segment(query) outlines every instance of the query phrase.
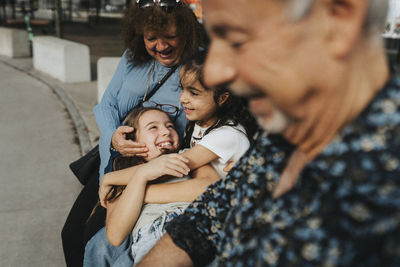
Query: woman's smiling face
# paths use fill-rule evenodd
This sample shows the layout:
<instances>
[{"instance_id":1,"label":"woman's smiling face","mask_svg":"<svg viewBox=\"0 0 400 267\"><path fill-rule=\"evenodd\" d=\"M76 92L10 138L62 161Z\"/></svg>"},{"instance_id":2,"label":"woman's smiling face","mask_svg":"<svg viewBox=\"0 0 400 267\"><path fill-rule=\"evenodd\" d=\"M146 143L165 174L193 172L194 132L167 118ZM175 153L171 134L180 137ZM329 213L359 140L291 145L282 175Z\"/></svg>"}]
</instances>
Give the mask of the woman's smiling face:
<instances>
[{"instance_id":1,"label":"woman's smiling face","mask_svg":"<svg viewBox=\"0 0 400 267\"><path fill-rule=\"evenodd\" d=\"M168 30L164 33L156 33L150 30L145 29L143 34L145 47L148 54L165 66L172 66L178 63L181 55L180 46L180 40L177 33L177 29L175 25L171 25Z\"/></svg>"},{"instance_id":2,"label":"woman's smiling face","mask_svg":"<svg viewBox=\"0 0 400 267\"><path fill-rule=\"evenodd\" d=\"M145 159L148 161L157 157L162 154L167 153L176 152L179 148L179 138L174 125L171 121L167 114L162 111L154 110L149 110L142 114L138 122L138 126L136 136L136 141L141 142L145 144L149 150L147 153L149 155Z\"/></svg>"}]
</instances>

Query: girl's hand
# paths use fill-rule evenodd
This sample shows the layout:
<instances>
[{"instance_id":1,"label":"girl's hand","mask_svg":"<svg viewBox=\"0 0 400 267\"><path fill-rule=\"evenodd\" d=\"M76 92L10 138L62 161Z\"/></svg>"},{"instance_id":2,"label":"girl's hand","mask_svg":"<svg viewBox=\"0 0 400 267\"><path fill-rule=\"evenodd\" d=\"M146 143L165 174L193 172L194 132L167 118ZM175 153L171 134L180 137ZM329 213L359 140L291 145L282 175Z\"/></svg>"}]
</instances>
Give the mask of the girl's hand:
<instances>
[{"instance_id":1,"label":"girl's hand","mask_svg":"<svg viewBox=\"0 0 400 267\"><path fill-rule=\"evenodd\" d=\"M140 177L148 181L154 180L165 175L168 175L176 177L182 177L190 172L190 169L187 164L188 164L189 160L182 156L176 153L168 154L163 155L144 164L139 166L138 175L134 175L134 177Z\"/></svg>"},{"instance_id":2,"label":"girl's hand","mask_svg":"<svg viewBox=\"0 0 400 267\"><path fill-rule=\"evenodd\" d=\"M135 156L146 157L147 155L148 150L146 146L142 143L137 142L130 140L126 140L126 134L134 131L134 127L125 126L121 126L116 129L116 130L112 136L112 147L121 153L121 155L126 156Z\"/></svg>"},{"instance_id":3,"label":"girl's hand","mask_svg":"<svg viewBox=\"0 0 400 267\"><path fill-rule=\"evenodd\" d=\"M101 206L105 208L107 208L107 204L106 199L105 201L107 195L110 191L112 187L112 184L110 184L106 181L108 180L107 178L108 176L106 175L105 174L101 180L98 193Z\"/></svg>"},{"instance_id":4,"label":"girl's hand","mask_svg":"<svg viewBox=\"0 0 400 267\"><path fill-rule=\"evenodd\" d=\"M223 171L227 173L232 169L236 162L237 161L229 161L223 169Z\"/></svg>"}]
</instances>

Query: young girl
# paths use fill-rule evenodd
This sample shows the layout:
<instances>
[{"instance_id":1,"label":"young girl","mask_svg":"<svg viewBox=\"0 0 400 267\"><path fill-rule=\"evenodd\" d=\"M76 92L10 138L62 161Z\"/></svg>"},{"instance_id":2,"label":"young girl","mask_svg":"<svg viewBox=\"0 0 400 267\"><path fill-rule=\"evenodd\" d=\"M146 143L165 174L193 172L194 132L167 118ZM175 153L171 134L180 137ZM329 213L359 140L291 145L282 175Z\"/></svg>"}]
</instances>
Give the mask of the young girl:
<instances>
[{"instance_id":1,"label":"young girl","mask_svg":"<svg viewBox=\"0 0 400 267\"><path fill-rule=\"evenodd\" d=\"M147 253L164 232L165 223L183 212L184 208L200 194L204 191L207 186L219 178L225 176L224 168L231 162L235 162L243 155L250 145L247 136L252 136L256 125L241 100L231 95L226 88L209 89L202 85L201 80L202 67L205 57L205 52L183 66L180 74L183 88L180 99L187 117L190 122L187 129L184 145L191 148L179 155L175 154L164 155L145 164L120 171L107 174L102 181L99 194L103 206L107 206L107 220L106 227L107 237L112 245L123 251L132 244L132 257L136 263ZM194 178L176 183L147 185L148 182L166 174L181 177L201 166L206 166L197 170ZM105 233L98 233L87 245L85 255L85 265L89 266L86 259L89 252L93 253L93 248L98 250L96 258L104 259L104 255L97 255L104 252L96 247L96 243L103 243ZM118 199L112 202L106 201L106 195L112 185L127 185L125 190ZM108 264L112 263L116 266L123 262L127 262L127 258L114 250L113 257L107 256ZM145 204L139 219L139 213L143 203L170 203L168 204ZM132 236L128 235L133 227ZM213 167L207 166L208 162ZM98 261L95 266L100 266Z\"/></svg>"},{"instance_id":2,"label":"young girl","mask_svg":"<svg viewBox=\"0 0 400 267\"><path fill-rule=\"evenodd\" d=\"M184 148L191 147L191 149L181 154L190 159L189 166L193 169L194 162L200 162L203 164L210 163L222 178L227 174L223 170L228 162L236 162L244 153L248 149L250 144L249 140L257 129L257 125L255 121L248 111L245 100L232 95L226 87L220 87L213 89L208 88L203 84L202 69L206 56L206 52L201 52L193 59L185 64L182 68L180 74L182 87L182 91L180 97L180 101L184 109L186 116L189 121L187 127L183 144Z\"/></svg>"}]
</instances>

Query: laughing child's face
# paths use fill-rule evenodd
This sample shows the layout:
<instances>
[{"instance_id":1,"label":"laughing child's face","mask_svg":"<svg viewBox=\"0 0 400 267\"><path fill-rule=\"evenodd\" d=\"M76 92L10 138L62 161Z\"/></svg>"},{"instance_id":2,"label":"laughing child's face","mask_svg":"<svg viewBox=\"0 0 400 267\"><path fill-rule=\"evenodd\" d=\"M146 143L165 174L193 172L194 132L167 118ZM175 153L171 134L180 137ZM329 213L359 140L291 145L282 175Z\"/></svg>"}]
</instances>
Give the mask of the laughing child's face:
<instances>
[{"instance_id":1,"label":"laughing child's face","mask_svg":"<svg viewBox=\"0 0 400 267\"><path fill-rule=\"evenodd\" d=\"M179 137L175 129L175 127L166 113L156 110L150 110L142 114L138 121L138 126L136 136L136 140L145 144L148 149L146 161L148 161L157 157L162 154L176 152L179 148Z\"/></svg>"},{"instance_id":2,"label":"laughing child's face","mask_svg":"<svg viewBox=\"0 0 400 267\"><path fill-rule=\"evenodd\" d=\"M182 90L180 97L180 101L184 108L186 116L189 121L196 121L196 125L197 124L202 127L209 127L216 122L215 112L216 114L217 105L214 99L214 94L213 90L206 90L201 84L195 74L189 71L185 73L184 69L182 67L180 74L181 78Z\"/></svg>"}]
</instances>

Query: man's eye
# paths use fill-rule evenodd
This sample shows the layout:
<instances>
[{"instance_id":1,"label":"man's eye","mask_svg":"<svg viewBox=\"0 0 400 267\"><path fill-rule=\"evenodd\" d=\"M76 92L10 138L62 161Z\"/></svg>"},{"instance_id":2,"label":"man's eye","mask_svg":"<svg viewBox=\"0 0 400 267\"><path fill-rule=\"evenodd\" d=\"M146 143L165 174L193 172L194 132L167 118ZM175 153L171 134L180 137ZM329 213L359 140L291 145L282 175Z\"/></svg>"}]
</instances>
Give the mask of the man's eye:
<instances>
[{"instance_id":1,"label":"man's eye","mask_svg":"<svg viewBox=\"0 0 400 267\"><path fill-rule=\"evenodd\" d=\"M170 36L166 36L166 39L171 40L175 39L177 36L176 35L172 35Z\"/></svg>"},{"instance_id":2,"label":"man's eye","mask_svg":"<svg viewBox=\"0 0 400 267\"><path fill-rule=\"evenodd\" d=\"M242 47L244 43L245 42L233 42L232 44L231 42L231 47L235 49L238 49Z\"/></svg>"},{"instance_id":3,"label":"man's eye","mask_svg":"<svg viewBox=\"0 0 400 267\"><path fill-rule=\"evenodd\" d=\"M198 93L194 91L190 91L191 95L196 96L200 95Z\"/></svg>"},{"instance_id":4,"label":"man's eye","mask_svg":"<svg viewBox=\"0 0 400 267\"><path fill-rule=\"evenodd\" d=\"M150 42L157 40L156 39L155 37L154 37L150 37L145 39Z\"/></svg>"}]
</instances>

